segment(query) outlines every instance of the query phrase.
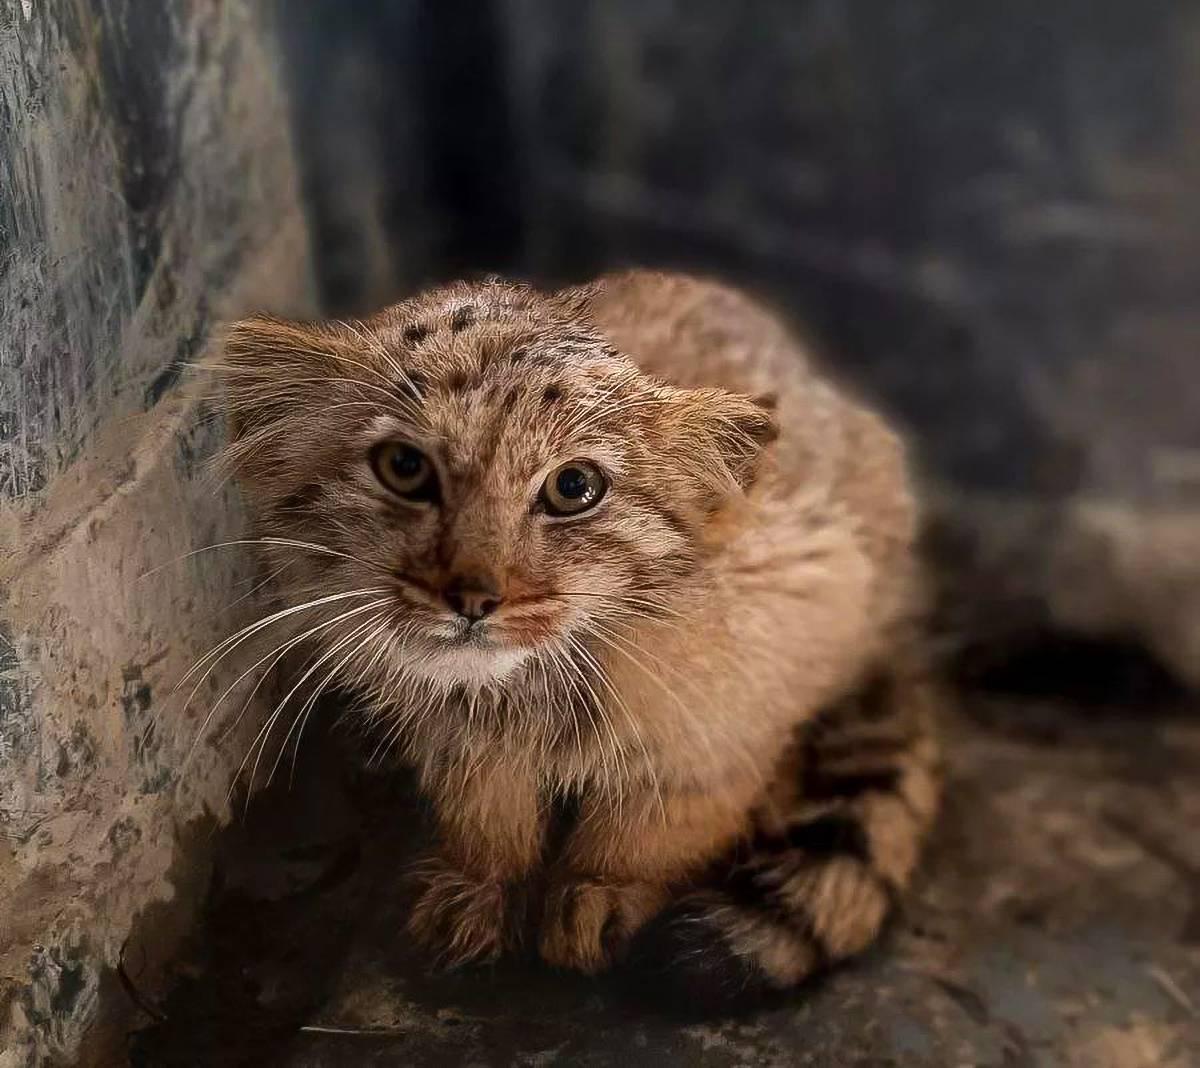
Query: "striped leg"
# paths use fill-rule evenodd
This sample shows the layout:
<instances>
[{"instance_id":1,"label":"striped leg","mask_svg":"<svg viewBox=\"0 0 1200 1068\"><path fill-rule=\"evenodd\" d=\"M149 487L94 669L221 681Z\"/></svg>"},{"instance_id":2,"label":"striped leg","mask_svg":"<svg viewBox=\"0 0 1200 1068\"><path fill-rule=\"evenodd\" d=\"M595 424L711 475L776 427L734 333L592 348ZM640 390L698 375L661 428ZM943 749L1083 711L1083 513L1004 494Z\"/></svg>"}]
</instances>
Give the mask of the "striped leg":
<instances>
[{"instance_id":1,"label":"striped leg","mask_svg":"<svg viewBox=\"0 0 1200 1068\"><path fill-rule=\"evenodd\" d=\"M828 709L809 726L787 761L776 793L757 818L757 831L736 861L717 874L709 885L683 899L649 931L638 956L670 954L676 962L670 967L694 1003L709 1004L741 995L790 988L828 966L864 950L875 940L897 899L910 883L923 841L936 815L939 795L938 752L933 730L935 696L932 686L920 675L905 675L890 666L872 677L858 692Z\"/></svg>"}]
</instances>

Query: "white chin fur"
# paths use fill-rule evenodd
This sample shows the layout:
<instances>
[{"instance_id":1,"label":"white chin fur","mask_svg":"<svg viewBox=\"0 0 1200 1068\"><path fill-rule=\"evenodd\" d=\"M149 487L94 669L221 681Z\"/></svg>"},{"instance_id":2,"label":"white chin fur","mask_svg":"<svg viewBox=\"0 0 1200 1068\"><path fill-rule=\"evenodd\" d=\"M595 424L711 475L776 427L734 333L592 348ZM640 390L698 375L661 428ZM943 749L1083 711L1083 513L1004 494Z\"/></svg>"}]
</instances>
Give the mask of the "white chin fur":
<instances>
[{"instance_id":1,"label":"white chin fur","mask_svg":"<svg viewBox=\"0 0 1200 1068\"><path fill-rule=\"evenodd\" d=\"M404 666L415 678L432 681L447 688L462 685L484 687L501 683L520 667L530 654L525 650L465 645L441 648L410 658Z\"/></svg>"}]
</instances>

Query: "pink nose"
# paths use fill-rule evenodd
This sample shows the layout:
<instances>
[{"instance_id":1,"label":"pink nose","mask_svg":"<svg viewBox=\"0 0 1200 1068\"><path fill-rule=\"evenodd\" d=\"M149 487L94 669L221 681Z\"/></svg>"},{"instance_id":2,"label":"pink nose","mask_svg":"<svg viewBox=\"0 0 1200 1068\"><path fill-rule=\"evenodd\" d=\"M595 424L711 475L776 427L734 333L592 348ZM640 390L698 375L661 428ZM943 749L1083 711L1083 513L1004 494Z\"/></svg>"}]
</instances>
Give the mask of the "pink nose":
<instances>
[{"instance_id":1,"label":"pink nose","mask_svg":"<svg viewBox=\"0 0 1200 1068\"><path fill-rule=\"evenodd\" d=\"M493 613L502 603L502 597L492 584L477 578L463 578L451 582L443 591L443 598L453 611L473 623Z\"/></svg>"}]
</instances>

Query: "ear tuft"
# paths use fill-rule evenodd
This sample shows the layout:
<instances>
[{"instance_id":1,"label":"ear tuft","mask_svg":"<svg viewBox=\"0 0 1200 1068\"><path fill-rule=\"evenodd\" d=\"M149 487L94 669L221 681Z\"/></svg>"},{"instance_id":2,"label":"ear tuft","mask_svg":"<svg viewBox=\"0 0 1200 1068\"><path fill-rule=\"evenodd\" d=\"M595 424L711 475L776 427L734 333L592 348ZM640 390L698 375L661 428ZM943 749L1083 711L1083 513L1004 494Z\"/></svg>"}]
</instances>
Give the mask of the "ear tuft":
<instances>
[{"instance_id":1,"label":"ear tuft","mask_svg":"<svg viewBox=\"0 0 1200 1068\"><path fill-rule=\"evenodd\" d=\"M774 415L775 397L751 397L739 394L724 393L714 406L713 416L716 426L717 445L735 482L744 490L752 484L757 474L762 451L779 437L779 429Z\"/></svg>"},{"instance_id":2,"label":"ear tuft","mask_svg":"<svg viewBox=\"0 0 1200 1068\"><path fill-rule=\"evenodd\" d=\"M317 324L289 321L266 315L255 315L231 324L225 332L223 361L214 367L225 377L227 413L232 441L240 440L250 424L261 426L278 417L286 407L287 382L299 383L330 374L337 361L337 341ZM301 388L294 392L298 395L306 391Z\"/></svg>"},{"instance_id":3,"label":"ear tuft","mask_svg":"<svg viewBox=\"0 0 1200 1068\"><path fill-rule=\"evenodd\" d=\"M313 360L332 359L335 352L334 340L320 324L284 320L270 315L258 314L233 323L226 329L224 349L227 362L233 371L250 372L276 366L309 363Z\"/></svg>"},{"instance_id":4,"label":"ear tuft","mask_svg":"<svg viewBox=\"0 0 1200 1068\"><path fill-rule=\"evenodd\" d=\"M676 443L680 460L703 482L720 494L748 489L757 475L763 450L778 437L778 429L768 398L759 399L715 388L672 390L668 401L671 414L667 432Z\"/></svg>"}]
</instances>

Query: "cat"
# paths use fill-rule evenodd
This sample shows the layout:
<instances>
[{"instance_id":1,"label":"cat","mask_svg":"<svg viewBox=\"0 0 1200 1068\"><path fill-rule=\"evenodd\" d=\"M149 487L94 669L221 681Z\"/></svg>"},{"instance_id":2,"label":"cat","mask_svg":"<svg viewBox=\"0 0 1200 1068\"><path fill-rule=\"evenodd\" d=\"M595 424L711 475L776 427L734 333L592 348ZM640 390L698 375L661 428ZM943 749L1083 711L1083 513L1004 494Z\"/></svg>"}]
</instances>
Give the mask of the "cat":
<instances>
[{"instance_id":1,"label":"cat","mask_svg":"<svg viewBox=\"0 0 1200 1068\"><path fill-rule=\"evenodd\" d=\"M625 957L672 962L670 974L701 997L786 989L871 945L913 873L938 807L937 692L921 656L914 503L901 442L880 417L832 385L776 316L739 291L691 276L631 271L553 293L499 280L440 287L361 321L298 323L254 316L230 328L222 367L231 440L225 462L240 480L265 554L313 649L309 672L352 683L382 746L412 765L437 817L438 847L419 867L409 932L448 965L495 959L531 932L546 963L592 974Z\"/></svg>"}]
</instances>

